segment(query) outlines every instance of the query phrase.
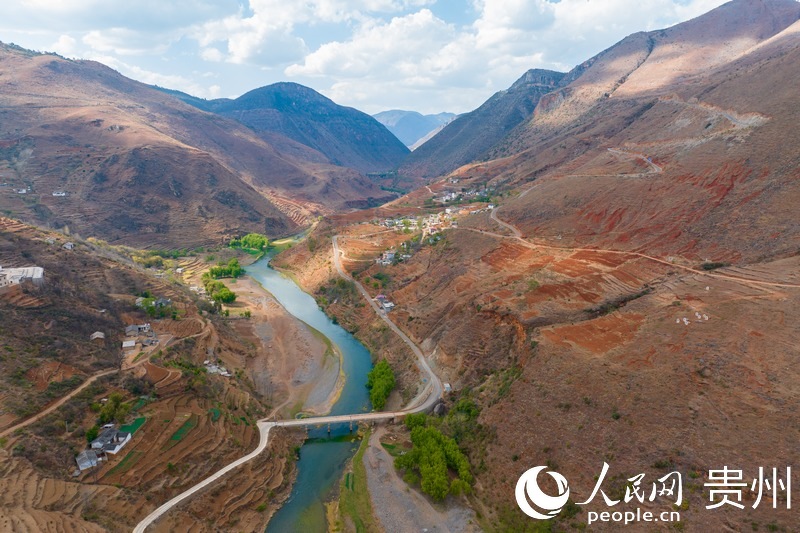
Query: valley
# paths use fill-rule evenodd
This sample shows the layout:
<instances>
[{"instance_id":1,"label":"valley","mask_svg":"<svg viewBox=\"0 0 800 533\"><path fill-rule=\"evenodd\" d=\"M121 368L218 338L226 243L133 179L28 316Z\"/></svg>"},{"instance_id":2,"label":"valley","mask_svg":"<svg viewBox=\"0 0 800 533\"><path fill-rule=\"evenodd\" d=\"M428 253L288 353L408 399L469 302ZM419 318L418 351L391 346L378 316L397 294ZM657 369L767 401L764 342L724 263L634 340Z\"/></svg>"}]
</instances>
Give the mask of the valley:
<instances>
[{"instance_id":1,"label":"valley","mask_svg":"<svg viewBox=\"0 0 800 533\"><path fill-rule=\"evenodd\" d=\"M604 511L647 512L670 520L630 525L631 531L794 531L798 522L791 501L800 417L798 347L800 343L800 226L796 219L800 162L796 76L800 61L800 4L794 0L734 0L674 26L632 34L564 72L534 67L545 63L526 59L513 84L466 114L420 113L395 109L371 115L331 100L346 84L320 92L293 82L270 83L236 97L207 99L129 79L105 65L0 43L0 524L0 531L431 531L465 532L620 531L620 520L595 520ZM284 72L311 72L325 63L316 53ZM741 484L715 484L721 468L739 471ZM679 494L655 487L671 476L679 479ZM548 481L526 478L536 466L550 473ZM755 477L777 471L770 488ZM342 55L343 69L366 65ZM739 499L720 503L720 486ZM350 42L319 50L345 52Z\"/></svg>"}]
</instances>

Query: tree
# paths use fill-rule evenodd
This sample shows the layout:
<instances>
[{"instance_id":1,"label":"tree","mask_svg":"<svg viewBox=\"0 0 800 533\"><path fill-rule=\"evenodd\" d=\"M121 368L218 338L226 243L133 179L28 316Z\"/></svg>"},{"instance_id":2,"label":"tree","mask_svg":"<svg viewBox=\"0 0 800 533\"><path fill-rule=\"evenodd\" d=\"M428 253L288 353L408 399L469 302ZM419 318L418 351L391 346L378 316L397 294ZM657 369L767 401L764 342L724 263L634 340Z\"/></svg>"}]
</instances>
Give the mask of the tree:
<instances>
[{"instance_id":1,"label":"tree","mask_svg":"<svg viewBox=\"0 0 800 533\"><path fill-rule=\"evenodd\" d=\"M370 390L370 399L373 406L376 410L381 410L385 405L387 399L395 386L395 378L391 368L384 358L369 372L366 385Z\"/></svg>"},{"instance_id":2,"label":"tree","mask_svg":"<svg viewBox=\"0 0 800 533\"><path fill-rule=\"evenodd\" d=\"M132 407L130 404L122 402L123 397L120 393L115 392L110 395L107 403L101 408L99 415L99 420L101 424L108 423L115 420L119 422L124 422L125 419L130 412Z\"/></svg>"},{"instance_id":3,"label":"tree","mask_svg":"<svg viewBox=\"0 0 800 533\"><path fill-rule=\"evenodd\" d=\"M244 269L240 265L236 258L232 258L227 264L228 265L223 264L209 268L209 277L216 279L226 277L236 278L240 276L244 273Z\"/></svg>"},{"instance_id":4,"label":"tree","mask_svg":"<svg viewBox=\"0 0 800 533\"><path fill-rule=\"evenodd\" d=\"M268 245L268 238L264 235L256 233L250 233L238 239L234 239L230 242L230 246L234 248L240 248L261 251L265 249Z\"/></svg>"},{"instance_id":5,"label":"tree","mask_svg":"<svg viewBox=\"0 0 800 533\"><path fill-rule=\"evenodd\" d=\"M407 417L406 424L413 427L411 434L411 438L413 446L411 451L395 459L395 465L398 469L407 470L404 479L415 480L419 477L421 489L435 500L441 501L449 494L461 494L470 490L473 479L468 460L453 439L443 434L436 428L417 424L422 420L418 417L411 418ZM454 471L458 476L450 482L448 470Z\"/></svg>"},{"instance_id":6,"label":"tree","mask_svg":"<svg viewBox=\"0 0 800 533\"><path fill-rule=\"evenodd\" d=\"M94 425L86 431L86 435L87 442L90 442L97 438L97 437L99 433L99 426L95 425Z\"/></svg>"},{"instance_id":7,"label":"tree","mask_svg":"<svg viewBox=\"0 0 800 533\"><path fill-rule=\"evenodd\" d=\"M235 301L237 297L235 293L223 285L222 287L215 291L212 295L213 300L219 303L231 303Z\"/></svg>"}]
</instances>

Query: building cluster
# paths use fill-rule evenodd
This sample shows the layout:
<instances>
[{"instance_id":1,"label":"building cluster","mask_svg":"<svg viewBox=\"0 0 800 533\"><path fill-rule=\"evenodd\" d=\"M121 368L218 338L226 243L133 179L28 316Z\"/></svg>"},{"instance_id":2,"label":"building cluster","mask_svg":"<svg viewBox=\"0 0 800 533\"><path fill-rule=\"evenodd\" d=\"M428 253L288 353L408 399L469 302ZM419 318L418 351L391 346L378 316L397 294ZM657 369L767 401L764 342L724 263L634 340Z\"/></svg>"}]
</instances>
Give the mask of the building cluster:
<instances>
[{"instance_id":1,"label":"building cluster","mask_svg":"<svg viewBox=\"0 0 800 533\"><path fill-rule=\"evenodd\" d=\"M123 350L132 350L136 348L136 344L139 343L144 347L157 345L159 342L156 334L149 323L144 323L146 324L130 325L125 328L125 332L126 340L123 341L122 346Z\"/></svg>"},{"instance_id":2,"label":"building cluster","mask_svg":"<svg viewBox=\"0 0 800 533\"><path fill-rule=\"evenodd\" d=\"M43 275L44 271L42 267L35 266L18 268L4 268L0 265L0 289L14 285L18 285L24 282L29 281L37 285L42 284L44 280Z\"/></svg>"},{"instance_id":3,"label":"building cluster","mask_svg":"<svg viewBox=\"0 0 800 533\"><path fill-rule=\"evenodd\" d=\"M131 433L116 429L111 425L107 425L94 440L91 441L90 448L79 453L76 457L77 466L80 471L83 471L93 467L98 466L99 462L106 460L108 454L116 455L131 439Z\"/></svg>"},{"instance_id":4,"label":"building cluster","mask_svg":"<svg viewBox=\"0 0 800 533\"><path fill-rule=\"evenodd\" d=\"M220 375L224 377L231 377L232 375L226 368L215 363L209 360L205 360L203 364L209 374L216 374Z\"/></svg>"},{"instance_id":5,"label":"building cluster","mask_svg":"<svg viewBox=\"0 0 800 533\"><path fill-rule=\"evenodd\" d=\"M494 193L494 188L481 187L479 188L473 188L466 190L462 188L462 192L454 191L447 192L440 197L433 200L442 203L449 203L461 200L479 197L487 197Z\"/></svg>"}]
</instances>

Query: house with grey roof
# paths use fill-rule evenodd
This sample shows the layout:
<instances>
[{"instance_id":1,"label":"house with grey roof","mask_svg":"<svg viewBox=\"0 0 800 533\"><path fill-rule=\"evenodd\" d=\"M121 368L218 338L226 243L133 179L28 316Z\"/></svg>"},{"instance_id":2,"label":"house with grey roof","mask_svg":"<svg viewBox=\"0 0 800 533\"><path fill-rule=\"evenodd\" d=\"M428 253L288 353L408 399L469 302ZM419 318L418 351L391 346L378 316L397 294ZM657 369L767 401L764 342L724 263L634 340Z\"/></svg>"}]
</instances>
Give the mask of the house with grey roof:
<instances>
[{"instance_id":1,"label":"house with grey roof","mask_svg":"<svg viewBox=\"0 0 800 533\"><path fill-rule=\"evenodd\" d=\"M112 428L108 428L101 432L96 439L91 442L91 448L105 453L116 454L131 440L131 433Z\"/></svg>"},{"instance_id":2,"label":"house with grey roof","mask_svg":"<svg viewBox=\"0 0 800 533\"><path fill-rule=\"evenodd\" d=\"M98 465L101 459L98 457L97 453L93 450L85 450L76 455L76 462L80 471L83 471Z\"/></svg>"}]
</instances>

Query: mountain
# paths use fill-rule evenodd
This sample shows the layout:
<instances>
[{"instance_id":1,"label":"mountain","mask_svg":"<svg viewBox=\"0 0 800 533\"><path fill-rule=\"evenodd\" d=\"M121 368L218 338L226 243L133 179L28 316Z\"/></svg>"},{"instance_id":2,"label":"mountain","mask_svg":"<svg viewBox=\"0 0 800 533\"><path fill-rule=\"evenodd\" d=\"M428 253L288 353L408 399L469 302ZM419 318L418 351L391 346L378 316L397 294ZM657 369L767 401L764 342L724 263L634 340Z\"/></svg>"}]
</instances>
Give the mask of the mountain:
<instances>
[{"instance_id":1,"label":"mountain","mask_svg":"<svg viewBox=\"0 0 800 533\"><path fill-rule=\"evenodd\" d=\"M438 129L440 129L455 118L455 114L446 112L435 114L423 115L415 111L393 110L387 110L372 116L390 130L400 141L413 150L419 141Z\"/></svg>"},{"instance_id":2,"label":"mountain","mask_svg":"<svg viewBox=\"0 0 800 533\"><path fill-rule=\"evenodd\" d=\"M789 199L800 195L796 171L800 155L797 149L798 97L792 80L800 65L800 4L791 0L738 0L722 6L701 17L665 30L634 34L575 69L573 82L541 98L532 119L519 127L489 154L491 161L479 172L511 188L536 179L536 189L510 202L504 213L527 234L561 236L563 242L645 250L661 254L677 253L697 259L751 260L795 251L800 235ZM765 240L765 233L782 238Z\"/></svg>"},{"instance_id":3,"label":"mountain","mask_svg":"<svg viewBox=\"0 0 800 533\"><path fill-rule=\"evenodd\" d=\"M408 153L408 149L382 125L372 117L355 109L338 105L312 89L295 83L281 82L253 90L235 99L202 100L191 96L173 92L186 102L201 109L234 119L251 128L270 142L275 142L274 133L289 138L324 155L331 164L355 169L363 173L388 171L396 168Z\"/></svg>"},{"instance_id":4,"label":"mountain","mask_svg":"<svg viewBox=\"0 0 800 533\"><path fill-rule=\"evenodd\" d=\"M255 318L233 324L212 311L208 303L189 288L210 265L202 261L206 254L181 259L171 265L169 278L142 264L154 258L147 252L38 229L0 216L0 263L5 268L38 265L44 273L42 282L0 287L0 322L4 354L0 363L0 489L4 531L130 531L163 500L202 480L220 467L207 457L230 463L258 443L258 431L227 414L228 401L241 401L253 419L266 416L279 392L264 387L274 375L270 365L281 356L261 347L258 330L266 324L254 302L238 288L237 308L250 307ZM239 503L206 501L189 516L176 519L191 531L228 530L232 512L239 528L264 531L267 518L289 494L293 467L288 454L303 438L277 436L269 445L280 457L265 453L254 473L239 468L226 494L244 495ZM117 429L127 422L133 437L117 455L109 453L97 468L74 475L77 454L88 447L87 434L110 420L98 417L98 406L113 397L120 394L124 408L114 416ZM157 298L165 298L174 315L164 318L152 317L134 303L145 290ZM212 352L219 364L236 371L236 376L224 377L203 372L202 380L192 380ZM275 490L276 500L267 511L254 509L247 495ZM126 326L148 323L159 340L126 336ZM269 321L302 330L306 326L280 309ZM192 431L192 437L179 442L170 438L180 428ZM139 349L123 353L119 346L124 340L137 342ZM127 457L136 459L136 471L117 466ZM48 486L54 496L44 501L39 497ZM74 242L74 249L63 249L66 240ZM198 427L182 426L191 417ZM173 471L172 464L186 465L182 471ZM175 370L178 364L195 372ZM259 306L269 299L263 293ZM321 359L325 347L317 349Z\"/></svg>"},{"instance_id":5,"label":"mountain","mask_svg":"<svg viewBox=\"0 0 800 533\"><path fill-rule=\"evenodd\" d=\"M439 176L484 156L488 150L501 140L518 125L530 117L541 97L557 88L565 74L557 72L537 69L530 69L507 90L498 92L476 110L457 117L432 138L414 150L406 159L401 168L402 173L427 177Z\"/></svg>"},{"instance_id":6,"label":"mountain","mask_svg":"<svg viewBox=\"0 0 800 533\"><path fill-rule=\"evenodd\" d=\"M169 95L129 79L96 62L68 60L55 55L34 53L14 46L0 45L0 184L0 208L4 213L51 227L66 227L81 234L153 246L182 247L216 243L234 234L253 231L276 235L292 232L318 214L377 202L387 195L357 171L331 165L323 155L275 133L272 144L236 121L194 108ZM287 152L274 148L280 144Z\"/></svg>"},{"instance_id":7,"label":"mountain","mask_svg":"<svg viewBox=\"0 0 800 533\"><path fill-rule=\"evenodd\" d=\"M354 224L403 215L415 218L432 195L488 187L498 209L458 208L458 227L443 231L439 239L406 240L409 258L396 265L365 267L355 259L346 264L374 298L378 291L395 303L390 319L435 360L437 374L452 385L448 414L435 426L455 437L477 470L474 494L484 518L497 531L530 531L542 524L524 515L514 503L516 481L528 468L545 464L567 478L577 502L590 495L605 462L610 467L602 489L620 501L628 479L643 472L646 486L669 472L680 472L686 488L682 508L703 510L710 502L702 480L721 463L757 473L761 462L791 464L796 454L785 429L800 424L799 371L800 322L794 319L800 306L800 224L796 221L800 187L800 97L796 81L800 66L800 3L781 0L735 0L693 20L662 30L634 34L578 66L538 102L535 112L486 153L485 160L459 168L447 179L437 180L399 200L325 232L338 235L343 257L359 258L397 246L398 236ZM771 528L791 530L798 518L779 496L778 509L747 509L753 514L682 511L680 528L687 531L744 530L769 522ZM395 369L408 369L408 359L376 328L371 310L344 308L341 302L328 308L370 345L378 346ZM327 251L312 259L298 246L282 258L313 291L315 280L324 279ZM553 531L579 527L587 512L608 510L601 498L582 511L567 509L551 522ZM619 531L618 523L589 526L592 531ZM654 504L668 510L674 500Z\"/></svg>"}]
</instances>

